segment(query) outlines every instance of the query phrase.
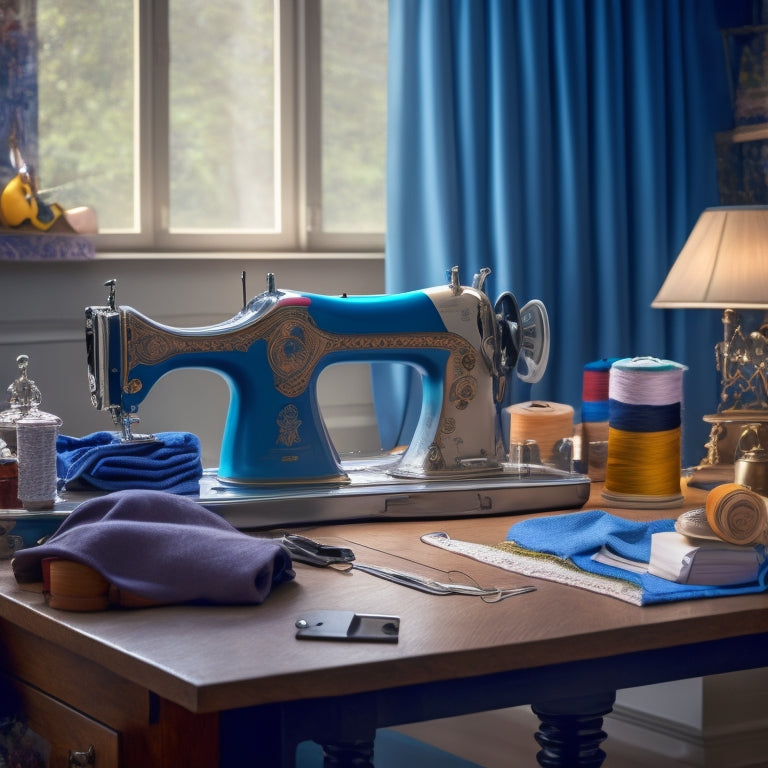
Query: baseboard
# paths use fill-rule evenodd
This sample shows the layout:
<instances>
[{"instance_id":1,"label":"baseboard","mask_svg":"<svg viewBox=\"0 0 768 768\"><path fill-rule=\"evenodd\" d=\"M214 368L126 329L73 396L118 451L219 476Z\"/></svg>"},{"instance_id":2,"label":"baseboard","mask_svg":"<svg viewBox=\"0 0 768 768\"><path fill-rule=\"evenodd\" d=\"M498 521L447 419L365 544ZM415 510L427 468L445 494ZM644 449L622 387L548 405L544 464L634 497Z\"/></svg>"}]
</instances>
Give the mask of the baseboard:
<instances>
[{"instance_id":1,"label":"baseboard","mask_svg":"<svg viewBox=\"0 0 768 768\"><path fill-rule=\"evenodd\" d=\"M604 718L604 729L608 734L610 742L616 741L688 763L693 766L706 766L706 754L704 741L701 733L698 729L664 718L655 716L644 711L616 704L612 712ZM737 768L734 763L722 768Z\"/></svg>"},{"instance_id":2,"label":"baseboard","mask_svg":"<svg viewBox=\"0 0 768 768\"><path fill-rule=\"evenodd\" d=\"M736 728L703 734L696 728L618 704L612 712L604 718L604 729L609 737L603 746L608 754L607 765L671 765L695 768L768 768L768 729L763 722L742 723ZM435 721L401 726L395 729L442 748L487 768L500 768L510 765L510 755L515 755L514 765L533 765L538 748L533 737L538 721L528 707L518 707Z\"/></svg>"},{"instance_id":3,"label":"baseboard","mask_svg":"<svg viewBox=\"0 0 768 768\"><path fill-rule=\"evenodd\" d=\"M705 736L706 768L768 768L768 723L764 722L745 724L739 728Z\"/></svg>"},{"instance_id":4,"label":"baseboard","mask_svg":"<svg viewBox=\"0 0 768 768\"><path fill-rule=\"evenodd\" d=\"M766 720L746 722L726 728L711 728L704 731L622 705L616 705L614 709L604 720L604 726L610 738L649 751L677 759L684 763L703 768L768 768L768 724Z\"/></svg>"}]
</instances>

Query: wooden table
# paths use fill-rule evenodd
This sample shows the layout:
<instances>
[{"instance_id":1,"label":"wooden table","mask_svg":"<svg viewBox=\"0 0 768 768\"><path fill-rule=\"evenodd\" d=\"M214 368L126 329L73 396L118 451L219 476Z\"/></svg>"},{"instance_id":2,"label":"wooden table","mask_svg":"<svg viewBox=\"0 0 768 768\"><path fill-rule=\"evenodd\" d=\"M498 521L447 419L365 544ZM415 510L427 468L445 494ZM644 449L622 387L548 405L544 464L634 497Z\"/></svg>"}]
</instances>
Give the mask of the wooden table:
<instances>
[{"instance_id":1,"label":"wooden table","mask_svg":"<svg viewBox=\"0 0 768 768\"><path fill-rule=\"evenodd\" d=\"M80 614L49 610L40 594L18 588L7 565L0 566L0 664L30 715L30 724L53 744L52 766L67 765L68 751L85 752L93 745L97 766L194 766L237 765L293 766L296 743L311 738L326 746L327 766L351 764L350 755L370 755L375 728L530 703L543 721L537 735L542 765L597 766L602 763L602 716L610 710L616 689L768 665L768 595L740 596L643 607L560 584L523 577L422 543L421 534L443 529L455 539L491 544L503 540L510 525L520 516L465 519L345 524L305 532L326 542L350 541L359 562L388 565L435 576L435 570L461 569L482 584L509 585L534 582L538 590L490 605L475 597L427 595L354 570L347 574L298 564L296 581L278 587L263 605L255 607L173 607ZM295 620L312 609L336 609L401 617L398 644L298 640ZM660 511L614 510L618 514L638 519L677 516L679 509ZM688 507L703 504L704 491L689 490ZM596 486L588 507L605 508Z\"/></svg>"}]
</instances>

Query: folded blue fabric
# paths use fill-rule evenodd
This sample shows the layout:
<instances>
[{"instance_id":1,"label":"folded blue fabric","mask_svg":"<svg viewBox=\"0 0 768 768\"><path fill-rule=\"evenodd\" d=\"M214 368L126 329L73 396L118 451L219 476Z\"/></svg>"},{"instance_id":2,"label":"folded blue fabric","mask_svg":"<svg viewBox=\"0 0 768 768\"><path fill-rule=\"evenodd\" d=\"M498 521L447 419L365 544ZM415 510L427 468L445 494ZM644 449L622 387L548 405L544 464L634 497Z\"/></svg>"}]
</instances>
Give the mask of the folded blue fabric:
<instances>
[{"instance_id":1,"label":"folded blue fabric","mask_svg":"<svg viewBox=\"0 0 768 768\"><path fill-rule=\"evenodd\" d=\"M760 592L768 589L768 562L764 563L757 582L744 585L721 587L680 584L645 573L639 574L595 561L591 558L604 545L617 554L629 559L647 563L650 558L652 533L674 530L674 519L665 519L646 522L631 521L600 510L589 511L527 519L514 524L508 531L507 540L526 550L548 554L568 560L582 570L590 573L632 582L642 588L642 604Z\"/></svg>"},{"instance_id":2,"label":"folded blue fabric","mask_svg":"<svg viewBox=\"0 0 768 768\"><path fill-rule=\"evenodd\" d=\"M184 432L158 432L154 441L122 442L118 433L101 431L78 438L59 434L57 440L57 473L64 487L69 490L88 490L113 491L132 489L158 490L178 494L195 494L199 492L199 481L202 475L201 445L197 435Z\"/></svg>"},{"instance_id":3,"label":"folded blue fabric","mask_svg":"<svg viewBox=\"0 0 768 768\"><path fill-rule=\"evenodd\" d=\"M163 492L133 490L103 495L81 503L44 544L16 552L11 566L18 582L23 583L42 581L42 559L50 557L69 559L90 566L116 587L147 599L165 603L257 604L263 601L275 585L295 578L290 556L277 540L251 536L236 529L222 518L189 498Z\"/></svg>"}]
</instances>

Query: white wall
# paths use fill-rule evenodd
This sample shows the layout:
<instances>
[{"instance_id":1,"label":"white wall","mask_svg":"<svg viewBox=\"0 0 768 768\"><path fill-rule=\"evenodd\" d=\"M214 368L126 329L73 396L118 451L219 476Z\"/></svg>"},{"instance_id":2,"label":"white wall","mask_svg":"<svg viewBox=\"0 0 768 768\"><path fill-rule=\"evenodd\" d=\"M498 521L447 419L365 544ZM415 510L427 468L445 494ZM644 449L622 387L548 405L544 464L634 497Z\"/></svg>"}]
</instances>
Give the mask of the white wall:
<instances>
[{"instance_id":1,"label":"white wall","mask_svg":"<svg viewBox=\"0 0 768 768\"><path fill-rule=\"evenodd\" d=\"M103 285L108 279L117 278L117 303L131 306L154 320L178 327L205 326L232 317L242 306L241 272L246 271L248 299L265 290L267 272L274 272L278 287L332 295L378 293L384 292L383 256L366 254L287 256L242 254L216 257L191 256L186 258L106 255L84 262L0 262L0 409L7 407L6 387L19 375L15 360L20 353L30 356L30 374L43 392L42 409L63 418L62 433L78 437L98 430L113 430L110 415L92 408L87 387L84 333L84 308L89 305L105 305L108 291ZM209 371L175 371L157 384L141 407L139 431L181 430L195 432L202 440L205 466L216 466L229 393L225 380ZM374 450L379 448L367 366L350 364L331 367L321 375L319 389L323 412L337 448L342 452Z\"/></svg>"}]
</instances>

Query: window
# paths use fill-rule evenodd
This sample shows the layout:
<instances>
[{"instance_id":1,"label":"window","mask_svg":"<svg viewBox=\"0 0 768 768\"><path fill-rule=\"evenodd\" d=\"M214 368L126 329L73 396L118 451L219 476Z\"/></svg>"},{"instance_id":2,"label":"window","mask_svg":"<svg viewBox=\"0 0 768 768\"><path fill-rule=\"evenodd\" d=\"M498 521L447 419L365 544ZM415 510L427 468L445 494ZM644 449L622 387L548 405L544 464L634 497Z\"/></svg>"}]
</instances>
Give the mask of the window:
<instances>
[{"instance_id":1,"label":"window","mask_svg":"<svg viewBox=\"0 0 768 768\"><path fill-rule=\"evenodd\" d=\"M91 205L98 211L100 250L286 250L379 249L383 247L386 101L387 0L163 0L36 0L38 44L38 172L43 198L68 206Z\"/></svg>"}]
</instances>

